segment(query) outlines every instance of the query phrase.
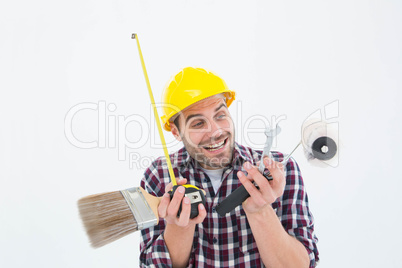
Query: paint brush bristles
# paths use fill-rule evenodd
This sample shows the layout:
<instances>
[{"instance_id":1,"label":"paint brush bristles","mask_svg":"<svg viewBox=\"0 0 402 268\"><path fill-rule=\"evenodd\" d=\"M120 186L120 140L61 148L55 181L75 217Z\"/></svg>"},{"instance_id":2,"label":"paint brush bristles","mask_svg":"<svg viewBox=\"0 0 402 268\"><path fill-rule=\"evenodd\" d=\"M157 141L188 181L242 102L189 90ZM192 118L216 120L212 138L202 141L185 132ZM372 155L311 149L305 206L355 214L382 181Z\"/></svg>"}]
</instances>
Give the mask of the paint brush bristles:
<instances>
[{"instance_id":1,"label":"paint brush bristles","mask_svg":"<svg viewBox=\"0 0 402 268\"><path fill-rule=\"evenodd\" d=\"M95 248L103 246L136 231L152 226L158 223L157 211L157 207L159 203L159 198L152 196L139 187L125 190L92 195L82 198L78 201L79 212L91 244Z\"/></svg>"}]
</instances>

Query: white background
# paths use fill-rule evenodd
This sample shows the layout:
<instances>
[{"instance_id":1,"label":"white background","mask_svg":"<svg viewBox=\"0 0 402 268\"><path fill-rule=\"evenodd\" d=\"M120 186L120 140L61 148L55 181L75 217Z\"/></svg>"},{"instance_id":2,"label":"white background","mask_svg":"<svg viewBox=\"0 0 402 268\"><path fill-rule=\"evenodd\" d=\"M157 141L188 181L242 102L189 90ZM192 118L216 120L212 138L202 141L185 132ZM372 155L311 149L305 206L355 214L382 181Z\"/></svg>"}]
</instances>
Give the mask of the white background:
<instances>
[{"instance_id":1,"label":"white background","mask_svg":"<svg viewBox=\"0 0 402 268\"><path fill-rule=\"evenodd\" d=\"M116 111L105 111L110 120L105 126L114 134L113 121L132 115L151 123L152 114L135 42L131 37L132 32L138 32L155 97L159 101L163 87L171 75L183 66L201 66L217 72L237 94L237 99L230 109L237 123L238 139L248 146L243 130L246 120L256 115L268 118L286 116L281 122L282 132L274 149L289 153L300 137L300 126L309 114L334 101L339 101L339 132L342 145L337 168L318 168L310 165L304 158L302 150L297 151L294 156L301 167L315 220L322 267L401 267L400 193L402 185L399 171L401 143L401 90L402 56L401 51L402 1L246 1L136 1L118 0L110 1L3 1L0 7L0 123L0 267L137 267L139 254L139 232L97 250L90 248L79 218L76 203L79 198L91 194L137 186L149 160L162 155L162 150L154 147L149 138L151 130L139 119L120 129L136 148L116 149L112 142L124 144L124 136L99 141L98 148L88 149L77 148L65 137L65 117L70 109L80 103L103 103L115 105ZM90 142L98 139L98 110L84 110L74 116L72 130L78 139ZM263 140L262 133L254 133L248 138L259 146ZM138 157L131 168L128 160L119 159L119 153ZM168 149L174 152L181 144L175 144ZM262 126L262 122L254 121L254 127ZM167 140L172 141L171 135L165 132Z\"/></svg>"}]
</instances>

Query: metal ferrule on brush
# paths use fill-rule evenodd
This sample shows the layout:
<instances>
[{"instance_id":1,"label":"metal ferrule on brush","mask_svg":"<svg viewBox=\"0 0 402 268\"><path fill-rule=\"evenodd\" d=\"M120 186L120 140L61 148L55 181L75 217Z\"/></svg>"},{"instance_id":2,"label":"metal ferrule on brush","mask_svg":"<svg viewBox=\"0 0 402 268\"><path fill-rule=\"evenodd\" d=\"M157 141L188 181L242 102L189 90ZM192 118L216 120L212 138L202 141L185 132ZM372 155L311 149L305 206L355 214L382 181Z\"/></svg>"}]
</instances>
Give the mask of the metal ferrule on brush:
<instances>
[{"instance_id":1,"label":"metal ferrule on brush","mask_svg":"<svg viewBox=\"0 0 402 268\"><path fill-rule=\"evenodd\" d=\"M139 187L134 187L124 190L120 191L125 199L131 210L136 221L138 226L138 230L140 230L151 227L157 224L158 220L141 191Z\"/></svg>"}]
</instances>

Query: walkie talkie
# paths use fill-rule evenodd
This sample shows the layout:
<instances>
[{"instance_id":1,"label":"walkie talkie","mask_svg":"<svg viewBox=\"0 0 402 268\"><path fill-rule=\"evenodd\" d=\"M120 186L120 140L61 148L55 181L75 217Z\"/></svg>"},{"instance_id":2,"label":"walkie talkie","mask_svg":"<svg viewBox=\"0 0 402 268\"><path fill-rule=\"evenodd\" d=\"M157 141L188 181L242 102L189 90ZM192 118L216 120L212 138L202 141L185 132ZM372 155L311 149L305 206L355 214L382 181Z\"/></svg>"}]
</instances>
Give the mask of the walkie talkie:
<instances>
[{"instance_id":1,"label":"walkie talkie","mask_svg":"<svg viewBox=\"0 0 402 268\"><path fill-rule=\"evenodd\" d=\"M176 179L174 174L169 155L167 149L159 118L151 88L146 69L140 46L137 34L133 33L132 35L132 39L136 39L138 50L143 71L152 105L154 113L155 119L164 151L172 184L173 184L173 189L169 192L171 200L175 192L180 185L177 185ZM190 219L197 217L199 213L198 206L201 202L205 207L205 196L203 191L197 187L189 184L184 184L186 185L182 185L185 189L185 195L190 199L191 207ZM181 204L177 215L179 218L181 211L182 205Z\"/></svg>"}]
</instances>

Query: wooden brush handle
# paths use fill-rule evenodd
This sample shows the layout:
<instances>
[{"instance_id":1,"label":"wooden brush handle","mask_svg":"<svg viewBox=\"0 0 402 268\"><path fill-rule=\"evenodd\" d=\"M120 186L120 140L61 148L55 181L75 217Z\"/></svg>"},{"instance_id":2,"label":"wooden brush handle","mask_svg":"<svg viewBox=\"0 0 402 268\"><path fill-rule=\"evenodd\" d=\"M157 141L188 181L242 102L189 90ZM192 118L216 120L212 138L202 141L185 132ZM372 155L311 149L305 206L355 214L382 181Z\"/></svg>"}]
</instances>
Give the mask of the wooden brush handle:
<instances>
[{"instance_id":1,"label":"wooden brush handle","mask_svg":"<svg viewBox=\"0 0 402 268\"><path fill-rule=\"evenodd\" d=\"M159 219L158 211L158 207L162 198L163 197L156 197L150 194L141 187L139 187L146 200L151 208L156 217Z\"/></svg>"}]
</instances>

